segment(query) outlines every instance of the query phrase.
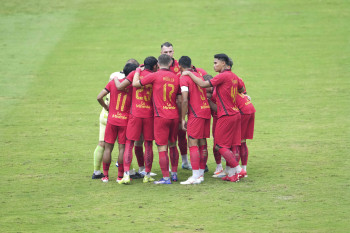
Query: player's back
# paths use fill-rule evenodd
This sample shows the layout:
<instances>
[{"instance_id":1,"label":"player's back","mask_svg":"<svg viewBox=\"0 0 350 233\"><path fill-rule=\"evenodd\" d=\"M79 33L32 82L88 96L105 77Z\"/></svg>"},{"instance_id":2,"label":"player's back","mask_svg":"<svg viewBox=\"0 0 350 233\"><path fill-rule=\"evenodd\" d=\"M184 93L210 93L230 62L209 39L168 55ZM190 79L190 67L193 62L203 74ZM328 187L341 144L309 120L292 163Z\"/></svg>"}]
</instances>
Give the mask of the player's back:
<instances>
[{"instance_id":1,"label":"player's back","mask_svg":"<svg viewBox=\"0 0 350 233\"><path fill-rule=\"evenodd\" d=\"M239 80L238 76L233 73L229 70L225 70L225 71L215 76L210 82L214 86L216 86L216 92L217 96L216 100L217 104L217 111L218 117L225 115L233 115L239 113L239 110L236 103L236 96L238 93L238 89L241 89L243 86L242 81Z\"/></svg>"},{"instance_id":2,"label":"player's back","mask_svg":"<svg viewBox=\"0 0 350 233\"><path fill-rule=\"evenodd\" d=\"M127 124L128 116L130 111L131 101L131 90L132 86L127 87L125 90L118 90L115 85L114 80L113 80L109 82L105 88L110 94L110 100L109 109L108 122L114 125L118 125L123 126ZM121 80L122 81L125 79Z\"/></svg>"},{"instance_id":3,"label":"player's back","mask_svg":"<svg viewBox=\"0 0 350 233\"><path fill-rule=\"evenodd\" d=\"M170 119L174 119L179 117L176 102L176 98L179 93L179 79L177 75L167 69L161 69L154 73L156 77L153 83L153 98L154 104L155 116L159 116Z\"/></svg>"},{"instance_id":4,"label":"player's back","mask_svg":"<svg viewBox=\"0 0 350 233\"><path fill-rule=\"evenodd\" d=\"M182 76L180 80L181 87L188 87L188 100L189 98L188 111L189 117L198 117L208 119L210 119L210 108L206 95L206 89L202 88L195 84L193 80L188 76L186 75L187 76ZM202 76L198 73L194 71L192 73L196 76L203 80L204 80Z\"/></svg>"}]
</instances>

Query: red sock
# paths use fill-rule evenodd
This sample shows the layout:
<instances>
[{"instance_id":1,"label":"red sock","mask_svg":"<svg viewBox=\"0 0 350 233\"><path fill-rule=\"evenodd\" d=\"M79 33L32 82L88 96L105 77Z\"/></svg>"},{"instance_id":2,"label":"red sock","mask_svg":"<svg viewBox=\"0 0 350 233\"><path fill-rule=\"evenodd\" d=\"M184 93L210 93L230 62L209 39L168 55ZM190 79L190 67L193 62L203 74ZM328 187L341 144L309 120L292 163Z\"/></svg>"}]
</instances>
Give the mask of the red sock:
<instances>
[{"instance_id":1,"label":"red sock","mask_svg":"<svg viewBox=\"0 0 350 233\"><path fill-rule=\"evenodd\" d=\"M109 167L110 167L110 163L104 163L103 161L103 170L104 176L108 177Z\"/></svg>"},{"instance_id":2,"label":"red sock","mask_svg":"<svg viewBox=\"0 0 350 233\"><path fill-rule=\"evenodd\" d=\"M232 146L231 149L232 152L234 153L236 161L239 163L239 162L241 158L240 159L239 147L241 146Z\"/></svg>"},{"instance_id":3,"label":"red sock","mask_svg":"<svg viewBox=\"0 0 350 233\"><path fill-rule=\"evenodd\" d=\"M248 149L246 143L247 142L243 142L242 144L241 142L241 148L240 153L243 167L244 166L246 166L248 161Z\"/></svg>"},{"instance_id":4,"label":"red sock","mask_svg":"<svg viewBox=\"0 0 350 233\"><path fill-rule=\"evenodd\" d=\"M119 178L123 178L124 168L123 163L119 163L118 170L118 176Z\"/></svg>"},{"instance_id":5,"label":"red sock","mask_svg":"<svg viewBox=\"0 0 350 233\"><path fill-rule=\"evenodd\" d=\"M198 146L193 146L189 148L190 154L190 159L191 165L193 170L199 170L200 164L200 155Z\"/></svg>"},{"instance_id":6,"label":"red sock","mask_svg":"<svg viewBox=\"0 0 350 233\"><path fill-rule=\"evenodd\" d=\"M152 141L145 141L145 154L144 158L145 162L145 171L147 172L151 172L153 161L153 154Z\"/></svg>"},{"instance_id":7,"label":"red sock","mask_svg":"<svg viewBox=\"0 0 350 233\"><path fill-rule=\"evenodd\" d=\"M230 150L227 148L221 148L220 150L219 148L219 153L224 157L227 162L228 165L233 168L239 165L235 158L234 153Z\"/></svg>"},{"instance_id":8,"label":"red sock","mask_svg":"<svg viewBox=\"0 0 350 233\"><path fill-rule=\"evenodd\" d=\"M144 161L144 157L143 148L142 146L135 146L135 154L137 159L138 165L139 167L143 167L145 165Z\"/></svg>"},{"instance_id":9,"label":"red sock","mask_svg":"<svg viewBox=\"0 0 350 233\"><path fill-rule=\"evenodd\" d=\"M187 153L187 144L186 131L180 130L178 132L178 146L180 150L181 155L186 155Z\"/></svg>"},{"instance_id":10,"label":"red sock","mask_svg":"<svg viewBox=\"0 0 350 233\"><path fill-rule=\"evenodd\" d=\"M163 152L159 152L159 161L160 167L164 178L165 177L169 177L169 160L167 151L161 151Z\"/></svg>"},{"instance_id":11,"label":"red sock","mask_svg":"<svg viewBox=\"0 0 350 233\"><path fill-rule=\"evenodd\" d=\"M178 151L176 146L172 147L170 147L170 157L172 172L177 172L178 167L179 155Z\"/></svg>"},{"instance_id":12,"label":"red sock","mask_svg":"<svg viewBox=\"0 0 350 233\"><path fill-rule=\"evenodd\" d=\"M215 149L215 148L214 146L213 151L214 156L216 163L216 164L220 164L221 162L221 156L219 152Z\"/></svg>"},{"instance_id":13,"label":"red sock","mask_svg":"<svg viewBox=\"0 0 350 233\"><path fill-rule=\"evenodd\" d=\"M200 169L205 169L208 158L208 156L207 145L201 145L203 146L199 146L200 160Z\"/></svg>"},{"instance_id":14,"label":"red sock","mask_svg":"<svg viewBox=\"0 0 350 233\"><path fill-rule=\"evenodd\" d=\"M134 141L128 140L127 140L125 145L125 149L123 157L124 169L124 171L128 171L130 170L130 166L132 161L133 153L132 154L134 143Z\"/></svg>"}]
</instances>

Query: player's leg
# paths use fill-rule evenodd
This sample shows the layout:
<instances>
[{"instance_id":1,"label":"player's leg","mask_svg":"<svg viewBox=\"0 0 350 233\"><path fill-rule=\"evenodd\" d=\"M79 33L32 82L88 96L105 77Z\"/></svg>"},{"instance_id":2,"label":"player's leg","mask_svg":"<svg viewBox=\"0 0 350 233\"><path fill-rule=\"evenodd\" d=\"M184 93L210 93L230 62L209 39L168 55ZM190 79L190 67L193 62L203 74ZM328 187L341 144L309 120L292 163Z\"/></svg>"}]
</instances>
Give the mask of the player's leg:
<instances>
[{"instance_id":1,"label":"player's leg","mask_svg":"<svg viewBox=\"0 0 350 233\"><path fill-rule=\"evenodd\" d=\"M177 137L178 131L179 120L178 118L176 119L172 119L170 124L169 127L170 131L169 132L168 142L170 159L171 163L171 180L176 182L177 180L178 182L177 172L178 168L179 154L178 150L176 146ZM187 142L186 145L187 147Z\"/></svg>"},{"instance_id":2,"label":"player's leg","mask_svg":"<svg viewBox=\"0 0 350 233\"><path fill-rule=\"evenodd\" d=\"M217 122L216 127L215 137L216 141L216 147L221 155L225 158L229 167L227 170L229 175L223 178L225 180L229 180L233 182L238 181L239 177L234 175L241 172L241 168L236 160L234 153L230 149L234 143L240 144L240 138L241 134L240 129L240 114L235 114L237 115L220 117ZM238 143L233 140L239 138ZM239 132L239 136L235 135Z\"/></svg>"},{"instance_id":3,"label":"player's leg","mask_svg":"<svg viewBox=\"0 0 350 233\"><path fill-rule=\"evenodd\" d=\"M207 147L207 143L205 138L199 140L199 144L200 162L200 168L199 170L201 181L204 181L204 173L207 165L208 155Z\"/></svg>"},{"instance_id":4,"label":"player's leg","mask_svg":"<svg viewBox=\"0 0 350 233\"><path fill-rule=\"evenodd\" d=\"M125 164L130 161L124 161L131 159L128 157L126 158L124 157L127 152L126 151L126 141L127 143L126 136L127 126L118 126L118 144L119 148L118 163L121 164L118 168L118 173L118 177L117 182L120 184L129 184L130 182L130 178L129 174L126 174L125 169ZM119 176L122 171L119 167L121 167L121 165L124 169L124 172L123 177L120 181ZM131 154L132 152L132 147L131 149Z\"/></svg>"},{"instance_id":5,"label":"player's leg","mask_svg":"<svg viewBox=\"0 0 350 233\"><path fill-rule=\"evenodd\" d=\"M199 168L200 166L200 156L198 144L198 139L193 138L190 136L188 136L188 142L190 155L190 159L192 167L192 176L185 181L179 183L183 185L196 184L200 184L201 182L199 178L200 178Z\"/></svg>"},{"instance_id":6,"label":"player's leg","mask_svg":"<svg viewBox=\"0 0 350 233\"><path fill-rule=\"evenodd\" d=\"M144 118L143 121L142 129L143 135L145 142L144 141L145 148L144 159L145 165L145 169L142 174L144 175L143 183L144 182L145 183L154 181L154 180L151 176L151 172L153 161L153 147L152 143L154 138L154 132L153 134L154 127L154 123L153 118Z\"/></svg>"},{"instance_id":7,"label":"player's leg","mask_svg":"<svg viewBox=\"0 0 350 233\"><path fill-rule=\"evenodd\" d=\"M208 152L207 147L207 143L206 138L209 138L210 136L210 119L207 119L197 118L198 123L196 124L197 126L197 137L199 138L199 142L200 162L200 175L201 181L204 181L204 173L207 169Z\"/></svg>"},{"instance_id":8,"label":"player's leg","mask_svg":"<svg viewBox=\"0 0 350 233\"><path fill-rule=\"evenodd\" d=\"M141 173L145 168L145 164L144 157L143 147L144 139L142 133L141 136L139 140L134 142L136 143L134 144L135 148L135 155L137 159L137 162L139 167L139 171L137 172Z\"/></svg>"},{"instance_id":9,"label":"player's leg","mask_svg":"<svg viewBox=\"0 0 350 233\"><path fill-rule=\"evenodd\" d=\"M104 176L103 173L102 174L100 170L101 168L102 159L104 151L104 143L103 141L99 141L99 143L95 149L94 154L94 172L92 176L92 179L100 179Z\"/></svg>"},{"instance_id":10,"label":"player's leg","mask_svg":"<svg viewBox=\"0 0 350 233\"><path fill-rule=\"evenodd\" d=\"M104 137L105 133L106 123L104 118L100 116L99 141L99 143L96 148L94 152L94 172L92 176L92 179L100 179L104 177L103 172L102 174L100 170L101 168L102 159L104 151Z\"/></svg>"},{"instance_id":11,"label":"player's leg","mask_svg":"<svg viewBox=\"0 0 350 233\"><path fill-rule=\"evenodd\" d=\"M114 146L114 144L109 143L105 142L105 148L103 156L103 169L104 177L102 179L103 182L108 182L109 178L109 169L111 161L111 154L113 150Z\"/></svg>"},{"instance_id":12,"label":"player's leg","mask_svg":"<svg viewBox=\"0 0 350 233\"><path fill-rule=\"evenodd\" d=\"M167 150L168 144L170 120L160 117L155 117L154 120L154 135L155 141L157 145L159 156L159 163L163 177L163 178L158 181L153 182L156 184L171 184L171 182L169 172L169 165L168 148Z\"/></svg>"},{"instance_id":13,"label":"player's leg","mask_svg":"<svg viewBox=\"0 0 350 233\"><path fill-rule=\"evenodd\" d=\"M246 139L253 139L254 129L255 113L251 114L250 114L245 118L248 118L244 134L242 138L241 147L241 151L242 168L246 171L247 171L248 153L248 148L246 143Z\"/></svg>"},{"instance_id":14,"label":"player's leg","mask_svg":"<svg viewBox=\"0 0 350 233\"><path fill-rule=\"evenodd\" d=\"M187 144L186 131L179 129L178 132L178 146L181 154L182 162L182 168L185 169L191 170L191 165L188 161L187 150Z\"/></svg>"},{"instance_id":15,"label":"player's leg","mask_svg":"<svg viewBox=\"0 0 350 233\"><path fill-rule=\"evenodd\" d=\"M212 135L214 139L213 148L213 153L215 161L217 166L215 171L213 177L218 177L223 171L223 169L221 161L221 156L219 152L215 148L215 136L214 138L215 132L217 119L218 118L214 116L213 118L212 125Z\"/></svg>"},{"instance_id":16,"label":"player's leg","mask_svg":"<svg viewBox=\"0 0 350 233\"><path fill-rule=\"evenodd\" d=\"M103 156L103 171L105 178L104 176L101 180L104 182L108 182L109 178L108 174L111 161L111 156L117 136L117 126L112 125L108 123L107 123L105 131L105 137L104 135L105 143L105 148Z\"/></svg>"}]
</instances>

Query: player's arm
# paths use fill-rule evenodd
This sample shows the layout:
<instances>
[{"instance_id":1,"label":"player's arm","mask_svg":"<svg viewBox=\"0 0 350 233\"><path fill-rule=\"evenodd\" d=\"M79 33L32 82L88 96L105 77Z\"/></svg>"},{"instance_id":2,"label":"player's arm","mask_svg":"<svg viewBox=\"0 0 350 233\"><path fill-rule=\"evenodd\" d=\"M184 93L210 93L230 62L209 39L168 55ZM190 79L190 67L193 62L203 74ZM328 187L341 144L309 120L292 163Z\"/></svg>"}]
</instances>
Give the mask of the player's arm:
<instances>
[{"instance_id":1,"label":"player's arm","mask_svg":"<svg viewBox=\"0 0 350 233\"><path fill-rule=\"evenodd\" d=\"M107 111L109 111L109 109L108 105L104 102L103 97L107 95L109 92L105 89L104 89L98 94L97 99L97 100L102 107Z\"/></svg>"},{"instance_id":2,"label":"player's arm","mask_svg":"<svg viewBox=\"0 0 350 233\"><path fill-rule=\"evenodd\" d=\"M141 69L139 68L137 68L134 75L132 84L134 88L135 87L139 88L142 87L141 83L140 82L140 75Z\"/></svg>"},{"instance_id":3,"label":"player's arm","mask_svg":"<svg viewBox=\"0 0 350 233\"><path fill-rule=\"evenodd\" d=\"M213 102L212 101L209 97L208 99L208 102L211 109L212 110L216 112L217 112L217 105Z\"/></svg>"},{"instance_id":4,"label":"player's arm","mask_svg":"<svg viewBox=\"0 0 350 233\"><path fill-rule=\"evenodd\" d=\"M183 76L187 75L190 76L193 81L199 86L203 88L209 87L211 86L209 82L210 81L205 81L194 75L192 72L188 71L183 71L182 74Z\"/></svg>"},{"instance_id":5,"label":"player's arm","mask_svg":"<svg viewBox=\"0 0 350 233\"><path fill-rule=\"evenodd\" d=\"M182 130L187 130L186 125L186 117L188 106L188 87L184 86L185 88L183 89L187 88L187 91L182 91L182 95L181 112L181 124ZM181 87L182 89L184 88L182 87Z\"/></svg>"},{"instance_id":6,"label":"player's arm","mask_svg":"<svg viewBox=\"0 0 350 233\"><path fill-rule=\"evenodd\" d=\"M118 90L123 90L131 84L131 82L130 81L126 79L124 80L120 83L119 79L116 77L114 78L114 82Z\"/></svg>"}]
</instances>

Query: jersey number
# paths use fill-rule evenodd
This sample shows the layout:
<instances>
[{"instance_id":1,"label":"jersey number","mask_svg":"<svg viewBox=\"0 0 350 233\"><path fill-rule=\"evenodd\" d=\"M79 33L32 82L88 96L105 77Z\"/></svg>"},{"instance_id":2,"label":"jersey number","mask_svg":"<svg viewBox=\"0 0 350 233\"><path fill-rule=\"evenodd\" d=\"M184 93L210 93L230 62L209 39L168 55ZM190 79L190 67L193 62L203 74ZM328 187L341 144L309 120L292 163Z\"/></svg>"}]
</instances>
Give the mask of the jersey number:
<instances>
[{"instance_id":1,"label":"jersey number","mask_svg":"<svg viewBox=\"0 0 350 233\"><path fill-rule=\"evenodd\" d=\"M151 100L152 90L152 85L147 85L144 87L142 87L136 90L136 99L140 100L149 101ZM139 94L143 92L145 89L145 93L143 97L139 95Z\"/></svg>"},{"instance_id":2,"label":"jersey number","mask_svg":"<svg viewBox=\"0 0 350 233\"><path fill-rule=\"evenodd\" d=\"M163 100L166 101L167 101L167 86L171 88L171 91L169 91L169 102L171 102L171 98L175 88L173 84L164 84L163 87Z\"/></svg>"},{"instance_id":3,"label":"jersey number","mask_svg":"<svg viewBox=\"0 0 350 233\"><path fill-rule=\"evenodd\" d=\"M233 103L235 103L237 91L237 88L235 87L231 87L231 95Z\"/></svg>"},{"instance_id":4,"label":"jersey number","mask_svg":"<svg viewBox=\"0 0 350 233\"><path fill-rule=\"evenodd\" d=\"M121 108L120 110L122 111L124 111L125 104L127 96L127 94L125 93L119 93L117 99L116 110L119 110L119 109L121 97L122 99L123 97L122 101Z\"/></svg>"},{"instance_id":5,"label":"jersey number","mask_svg":"<svg viewBox=\"0 0 350 233\"><path fill-rule=\"evenodd\" d=\"M203 89L201 87L197 86L199 90L201 93L200 98L202 98L200 99L204 101L206 99L204 95Z\"/></svg>"}]
</instances>

